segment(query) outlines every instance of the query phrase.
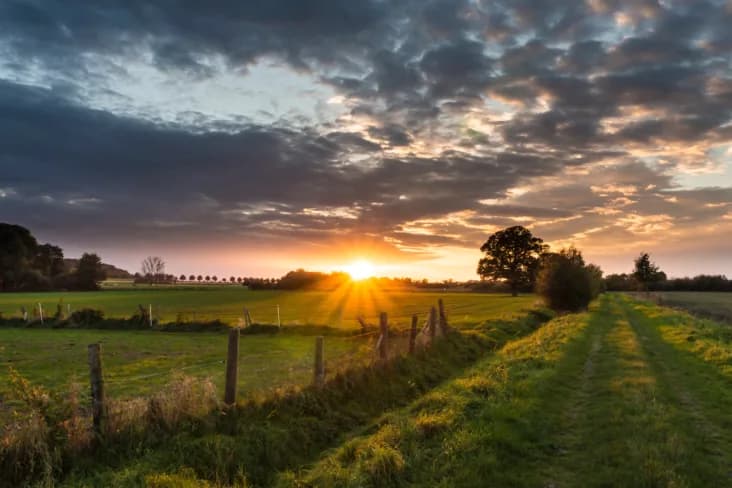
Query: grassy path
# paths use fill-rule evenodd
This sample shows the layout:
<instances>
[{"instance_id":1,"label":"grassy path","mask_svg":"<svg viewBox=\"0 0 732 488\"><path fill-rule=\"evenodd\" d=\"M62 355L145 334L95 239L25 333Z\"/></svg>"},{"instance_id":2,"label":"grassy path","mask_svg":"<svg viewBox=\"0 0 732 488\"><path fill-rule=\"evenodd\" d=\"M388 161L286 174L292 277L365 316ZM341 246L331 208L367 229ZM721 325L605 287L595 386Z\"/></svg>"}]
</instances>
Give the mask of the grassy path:
<instances>
[{"instance_id":1,"label":"grassy path","mask_svg":"<svg viewBox=\"0 0 732 488\"><path fill-rule=\"evenodd\" d=\"M584 370L576 375L578 388L564 403L555 436L558 446L557 455L544 460L537 468L544 473L550 486L732 486L732 439L730 435L730 416L732 383L718 374L715 367L667 342L657 328L659 322L653 321L634 303L623 297L607 297L601 306L607 314L604 320L593 321L591 332L595 338L588 352Z\"/></svg>"},{"instance_id":2,"label":"grassy path","mask_svg":"<svg viewBox=\"0 0 732 488\"><path fill-rule=\"evenodd\" d=\"M507 345L501 352L406 408L387 414L372 433L351 439L299 476L284 475L281 486L291 486L296 480L304 486L412 486L609 487L732 487L732 333L723 326L635 301L620 295L605 295L588 314L559 318L530 336Z\"/></svg>"}]
</instances>

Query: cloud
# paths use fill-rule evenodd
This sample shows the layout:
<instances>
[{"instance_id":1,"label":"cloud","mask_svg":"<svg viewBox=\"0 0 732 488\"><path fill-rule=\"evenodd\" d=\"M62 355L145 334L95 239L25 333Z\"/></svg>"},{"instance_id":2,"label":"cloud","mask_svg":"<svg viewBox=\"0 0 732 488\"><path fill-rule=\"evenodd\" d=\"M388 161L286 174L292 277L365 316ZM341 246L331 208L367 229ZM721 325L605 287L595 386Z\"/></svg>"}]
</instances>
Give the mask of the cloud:
<instances>
[{"instance_id":1,"label":"cloud","mask_svg":"<svg viewBox=\"0 0 732 488\"><path fill-rule=\"evenodd\" d=\"M662 232L679 246L699 228L727 221L730 181L722 154L732 140L731 10L723 1L581 0L460 1L348 2L334 0L206 3L189 1L166 4L140 1L79 2L24 2L12 0L0 5L0 194L4 217L63 237L76 228L79 236L111 244L132 235L138 240L237 240L243 236L263 242L300 239L316 247L334 236L381 236L381 246L396 253L423 255L438 246L474 246L497 227L519 223L532 226L556 243L576 242L600 250L633 239L645 243ZM277 86L270 103L241 103L237 79ZM722 175L716 188L690 188L679 175L712 170ZM262 98L248 87L246 97Z\"/></svg>"}]
</instances>

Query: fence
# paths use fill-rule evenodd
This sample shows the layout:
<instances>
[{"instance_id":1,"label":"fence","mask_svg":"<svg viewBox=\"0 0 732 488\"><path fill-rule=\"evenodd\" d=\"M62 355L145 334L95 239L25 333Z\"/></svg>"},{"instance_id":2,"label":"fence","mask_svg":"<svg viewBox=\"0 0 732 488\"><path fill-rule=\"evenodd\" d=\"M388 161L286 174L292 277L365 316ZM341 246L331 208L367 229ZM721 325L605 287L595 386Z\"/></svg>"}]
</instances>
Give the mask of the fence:
<instances>
[{"instance_id":1,"label":"fence","mask_svg":"<svg viewBox=\"0 0 732 488\"><path fill-rule=\"evenodd\" d=\"M436 341L446 336L450 329L443 301L439 299L436 307L432 305L424 323L420 327L418 314L412 314L409 329L398 329L390 326L389 317L386 312L380 313L378 326L369 323L363 318L359 318L363 331L346 339L351 340L368 340L374 337L372 364L376 367L383 367L395 358L405 354L411 355L428 348ZM88 360L92 406L92 421L94 431L99 435L103 434L109 410L105 380L103 370L103 351L100 342L88 345ZM225 366L224 404L228 406L236 405L238 395L241 328L237 327L229 331L225 361L221 361ZM328 372L325 356L326 337L321 335L314 338L312 382L316 388L322 388L326 383Z\"/></svg>"},{"instance_id":2,"label":"fence","mask_svg":"<svg viewBox=\"0 0 732 488\"><path fill-rule=\"evenodd\" d=\"M220 306L213 304L203 304L197 308L185 304L125 301L113 304L101 302L85 303L79 299L84 296L75 296L71 301L45 302L3 303L0 309L0 318L14 320L19 323L47 325L49 321L73 321L72 317L78 316L81 311L92 310L101 312L106 320L137 322L142 326L153 328L163 323L170 326L215 323L245 327L255 324L277 326L327 325L338 328L347 328L360 325L358 317L366 317L369 322L377 323L379 310L389 310L391 320L408 322L413 314L423 314L423 305L399 303L383 304L373 303L355 307L336 304L330 308L324 303L301 301L303 302L264 303L252 302L224 303ZM472 315L481 314L480 305L473 301L452 306L451 311L454 317L459 314Z\"/></svg>"}]
</instances>

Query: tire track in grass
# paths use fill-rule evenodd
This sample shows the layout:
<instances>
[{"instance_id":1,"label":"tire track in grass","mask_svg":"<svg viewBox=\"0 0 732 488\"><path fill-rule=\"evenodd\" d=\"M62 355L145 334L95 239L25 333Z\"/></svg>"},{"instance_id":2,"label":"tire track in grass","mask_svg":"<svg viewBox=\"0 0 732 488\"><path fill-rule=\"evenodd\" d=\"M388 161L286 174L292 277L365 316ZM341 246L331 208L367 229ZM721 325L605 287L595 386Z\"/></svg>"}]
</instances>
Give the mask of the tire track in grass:
<instances>
[{"instance_id":1,"label":"tire track in grass","mask_svg":"<svg viewBox=\"0 0 732 488\"><path fill-rule=\"evenodd\" d=\"M732 486L732 414L732 398L730 382L715 367L667 342L652 320L640 308L626 300L624 304L631 325L637 334L663 389L685 414L685 421L678 426L684 428L694 436L697 456L690 458L686 464L688 469L700 472L710 478L715 477L720 486Z\"/></svg>"},{"instance_id":2,"label":"tire track in grass","mask_svg":"<svg viewBox=\"0 0 732 488\"><path fill-rule=\"evenodd\" d=\"M566 410L559 420L556 438L561 448L541 471L546 473L545 487L601 486L698 486L686 478L685 462L690 446L694 444L685 436L678 433L675 425L681 415L678 408L668 401L659 389L656 376L641 345L622 308L614 297L602 297L600 310L606 313L593 322L596 335L591 349L575 393L566 404Z\"/></svg>"}]
</instances>

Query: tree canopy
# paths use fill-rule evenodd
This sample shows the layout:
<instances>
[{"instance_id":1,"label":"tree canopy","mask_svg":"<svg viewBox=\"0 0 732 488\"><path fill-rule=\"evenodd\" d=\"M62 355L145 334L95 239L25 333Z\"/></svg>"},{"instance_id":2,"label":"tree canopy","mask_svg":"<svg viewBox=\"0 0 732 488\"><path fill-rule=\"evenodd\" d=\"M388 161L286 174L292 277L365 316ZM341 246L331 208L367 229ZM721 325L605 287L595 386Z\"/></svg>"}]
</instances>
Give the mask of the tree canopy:
<instances>
[{"instance_id":1,"label":"tree canopy","mask_svg":"<svg viewBox=\"0 0 732 488\"><path fill-rule=\"evenodd\" d=\"M89 257L82 267L81 259L75 269L68 266L61 248L52 244L40 244L28 229L21 226L5 223L0 223L0 291L33 291L57 289L96 289L99 279L91 279L100 277L101 260L95 255L99 269L92 267Z\"/></svg>"},{"instance_id":2,"label":"tree canopy","mask_svg":"<svg viewBox=\"0 0 732 488\"><path fill-rule=\"evenodd\" d=\"M639 257L635 259L633 276L641 286L643 290L648 290L651 283L653 283L666 280L666 276L655 263L651 262L649 254L644 252L639 255Z\"/></svg>"},{"instance_id":3,"label":"tree canopy","mask_svg":"<svg viewBox=\"0 0 732 488\"><path fill-rule=\"evenodd\" d=\"M497 232L490 236L480 249L485 255L479 262L477 272L482 278L497 281L506 281L509 285L514 296L518 293L519 289L523 287L530 289L534 283L540 256L546 251L547 247L541 238L534 237L530 231L522 226L513 226Z\"/></svg>"}]
</instances>

